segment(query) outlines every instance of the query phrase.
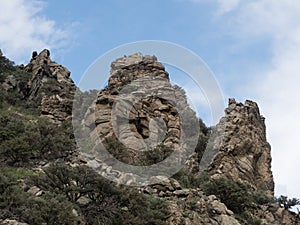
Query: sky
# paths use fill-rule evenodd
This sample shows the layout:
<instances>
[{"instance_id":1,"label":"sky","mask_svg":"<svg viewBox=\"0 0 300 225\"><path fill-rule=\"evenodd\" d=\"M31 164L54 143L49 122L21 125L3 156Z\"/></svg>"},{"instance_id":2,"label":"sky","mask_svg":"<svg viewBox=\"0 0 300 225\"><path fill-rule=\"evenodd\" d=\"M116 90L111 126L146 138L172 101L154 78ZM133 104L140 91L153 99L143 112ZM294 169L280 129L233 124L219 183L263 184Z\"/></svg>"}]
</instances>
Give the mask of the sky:
<instances>
[{"instance_id":1,"label":"sky","mask_svg":"<svg viewBox=\"0 0 300 225\"><path fill-rule=\"evenodd\" d=\"M267 138L272 147L272 168L276 185L275 190L277 196L281 194L300 198L299 182L300 158L299 132L300 122L300 106L297 99L300 95L300 2L296 0L275 1L271 0L152 0L145 1L137 0L84 1L74 0L39 0L0 0L0 48L7 57L19 64L29 62L33 50L40 51L48 47L51 51L52 59L65 66L71 71L73 80L78 84L85 71L97 58L113 48L126 43L144 40L161 40L175 43L189 49L200 56L214 74L223 93L225 99L235 97L237 101L244 102L247 98L256 101L259 105L261 112L266 118ZM194 87L188 80L177 77L174 82L184 86L194 102L205 109L199 115L204 115L205 121L209 123L201 94L195 95Z\"/></svg>"}]
</instances>

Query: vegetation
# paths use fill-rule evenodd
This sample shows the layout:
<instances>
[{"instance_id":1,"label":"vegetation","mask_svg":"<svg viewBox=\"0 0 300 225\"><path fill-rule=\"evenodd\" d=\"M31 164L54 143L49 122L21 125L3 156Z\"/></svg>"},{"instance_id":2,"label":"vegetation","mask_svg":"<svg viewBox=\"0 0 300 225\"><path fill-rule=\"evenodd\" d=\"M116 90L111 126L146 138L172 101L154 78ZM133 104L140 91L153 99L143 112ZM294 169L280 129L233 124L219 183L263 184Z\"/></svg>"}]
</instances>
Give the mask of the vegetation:
<instances>
[{"instance_id":1,"label":"vegetation","mask_svg":"<svg viewBox=\"0 0 300 225\"><path fill-rule=\"evenodd\" d=\"M86 220L90 224L165 224L164 222L167 216L166 204L162 200L150 196L146 196L139 193L133 188L123 187L118 187L101 176L97 175L93 170L86 167L70 167L63 163L61 164L53 164L45 170L45 174L33 177L32 182L43 190L46 190L57 195L63 195L70 202L79 207ZM81 198L88 199L87 203L82 203Z\"/></svg>"},{"instance_id":2,"label":"vegetation","mask_svg":"<svg viewBox=\"0 0 300 225\"><path fill-rule=\"evenodd\" d=\"M255 191L249 186L243 183L233 181L233 180L225 178L211 178L209 174L205 171L199 174L195 175L186 173L183 169L176 174L172 177L180 182L181 186L188 188L201 188L206 195L216 195L230 210L234 212L237 218L242 222L246 224L260 224L260 220L252 216L249 212L257 208L262 205L266 205L272 208L272 203L274 203L274 199L270 197L259 191Z\"/></svg>"},{"instance_id":3,"label":"vegetation","mask_svg":"<svg viewBox=\"0 0 300 225\"><path fill-rule=\"evenodd\" d=\"M114 137L110 137L112 138L106 138L104 144L106 149L117 159L125 163L135 165L144 165L142 166L151 165L157 163L163 160L169 156L172 152L172 149L162 144L157 146L151 150L143 152L144 151L139 151L127 148L127 147Z\"/></svg>"},{"instance_id":4,"label":"vegetation","mask_svg":"<svg viewBox=\"0 0 300 225\"><path fill-rule=\"evenodd\" d=\"M0 168L0 219L10 218L14 218L20 221L35 225L39 225L43 223L52 224L74 224L82 218L89 224L128 224L147 225L154 224L163 225L168 215L167 207L163 201L157 198L150 196L146 196L137 192L134 188L122 187L118 187L102 177L98 175L92 170L86 167L70 167L63 163L50 165L46 170L44 174L18 168ZM27 185L34 185L43 190L43 194L36 196L27 192Z\"/></svg>"},{"instance_id":5,"label":"vegetation","mask_svg":"<svg viewBox=\"0 0 300 225\"><path fill-rule=\"evenodd\" d=\"M0 61L0 83L8 82L9 90L0 89L0 219L9 218L35 225L46 223L50 225L55 224L76 224L80 221L84 221L88 224L136 224L147 225L154 224L163 225L168 215L167 207L162 200L149 196L142 195L133 188L116 186L87 167L71 167L66 165L69 156L75 149L75 144L72 129L70 122L64 122L59 125L53 123L46 118L41 118L37 106L41 99L24 101L27 95L26 86L30 78L28 74L14 66L12 62L1 56ZM51 94L58 93L61 87L55 83L55 79L49 79L42 88L42 92ZM54 162L40 172L35 172L30 168L50 162ZM28 189L35 186L43 191L38 196L30 193ZM90 93L84 93L82 98L86 98L90 101L92 95L96 95L94 90ZM76 112L79 118L83 116L83 112ZM84 107L88 108L88 102Z\"/></svg>"},{"instance_id":6,"label":"vegetation","mask_svg":"<svg viewBox=\"0 0 300 225\"><path fill-rule=\"evenodd\" d=\"M283 207L287 210L291 209L293 206L300 205L300 200L296 198L289 198L286 196L285 196L282 195L277 198L276 197L276 202L282 207Z\"/></svg>"},{"instance_id":7,"label":"vegetation","mask_svg":"<svg viewBox=\"0 0 300 225\"><path fill-rule=\"evenodd\" d=\"M72 111L74 119L79 122L83 120L81 119L84 119L85 114L95 99L97 98L98 90L92 89L94 90L91 90L83 92L76 92L76 94L73 105L73 111Z\"/></svg>"},{"instance_id":8,"label":"vegetation","mask_svg":"<svg viewBox=\"0 0 300 225\"><path fill-rule=\"evenodd\" d=\"M180 170L179 172L174 175L173 176L172 178L176 179L181 185L182 187L187 188L196 188L200 187L204 184L210 181L210 176L207 172L203 172L200 174L195 175L190 173L185 172L184 170Z\"/></svg>"},{"instance_id":9,"label":"vegetation","mask_svg":"<svg viewBox=\"0 0 300 225\"><path fill-rule=\"evenodd\" d=\"M1 161L4 161L10 164L20 164L24 165L30 162L31 164L35 161L46 160L53 160L59 158L66 158L70 152L74 150L75 144L70 124L67 122L63 123L59 126L54 124L46 118L34 117L26 115L13 111L4 111L0 110L0 155Z\"/></svg>"},{"instance_id":10,"label":"vegetation","mask_svg":"<svg viewBox=\"0 0 300 225\"><path fill-rule=\"evenodd\" d=\"M213 194L217 196L229 209L238 214L245 212L247 209L254 208L257 206L267 204L273 202L273 200L267 196L262 193L253 190L247 185L243 183L233 181L229 179L223 178L217 179L212 179L204 185L204 189L207 194Z\"/></svg>"},{"instance_id":11,"label":"vegetation","mask_svg":"<svg viewBox=\"0 0 300 225\"><path fill-rule=\"evenodd\" d=\"M56 125L46 118L41 118L38 106L41 100L41 95L34 101L27 98L29 94L27 86L31 75L16 67L11 61L0 55L0 196L0 220L8 218L34 225L46 224L69 225L77 224L83 221L89 225L105 224L110 225L116 224L135 225L164 225L169 215L166 203L162 199L149 195L141 194L134 188L117 185L105 179L87 166L68 166L68 159L76 149L71 124L67 121ZM261 192L257 192L247 185L224 178L212 179L208 173L204 172L194 175L181 170L173 176L184 188L201 188L208 195L216 195L231 210L235 213L237 218L246 224L258 224L262 222L251 215L251 210L256 209L261 205L270 205L275 201ZM105 145L110 153L123 162L135 165L151 165L161 161L172 153L172 149L162 145L158 146L152 150L138 153L127 149L119 142L112 138L106 140ZM79 120L75 124L81 121L86 111L96 95L97 91L83 92L75 104L84 105L80 107L74 107L73 116ZM209 139L213 132L199 119L200 131L195 151L200 162L207 147ZM46 81L39 91L45 94L58 94L63 87L52 77ZM280 196L275 200L279 205L287 210L300 203L299 199ZM29 190L32 186L41 190L38 195L34 195ZM192 209L196 204L196 199L191 199L187 202ZM192 132L189 137L191 142L197 138ZM42 165L43 170L36 172L34 168ZM77 108L84 109L76 111ZM178 88L183 94L183 90Z\"/></svg>"},{"instance_id":12,"label":"vegetation","mask_svg":"<svg viewBox=\"0 0 300 225\"><path fill-rule=\"evenodd\" d=\"M5 83L4 87L0 87L0 108L4 108L10 106L16 106L23 109L25 111L32 106L29 106L35 102L25 101L25 97L28 93L27 92L27 85L31 75L27 73L23 70L21 70L17 67L13 65L15 64L3 56L0 56L0 84ZM34 112L38 111L36 103L34 105Z\"/></svg>"},{"instance_id":13,"label":"vegetation","mask_svg":"<svg viewBox=\"0 0 300 225\"><path fill-rule=\"evenodd\" d=\"M51 193L46 193L43 195L38 197L26 192L22 186L20 181L16 180L16 177L19 172L17 168L14 175L12 168L8 173L7 169L0 168L0 219L10 218L14 218L20 221L23 221L35 225L39 225L43 223L52 224L58 224L57 221L59 221L59 224L75 224L77 219L72 212L73 207L70 202L68 202L64 196ZM26 178L26 174L23 178Z\"/></svg>"}]
</instances>

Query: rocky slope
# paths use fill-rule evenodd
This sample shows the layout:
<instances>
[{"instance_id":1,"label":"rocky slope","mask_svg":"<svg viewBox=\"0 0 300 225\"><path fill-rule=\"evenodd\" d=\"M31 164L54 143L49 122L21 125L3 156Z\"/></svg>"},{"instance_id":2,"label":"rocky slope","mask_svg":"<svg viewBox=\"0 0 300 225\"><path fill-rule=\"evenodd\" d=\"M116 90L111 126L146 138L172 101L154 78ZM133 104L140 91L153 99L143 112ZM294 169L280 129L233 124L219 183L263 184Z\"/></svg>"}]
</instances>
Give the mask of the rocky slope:
<instances>
[{"instance_id":1,"label":"rocky slope","mask_svg":"<svg viewBox=\"0 0 300 225\"><path fill-rule=\"evenodd\" d=\"M49 50L46 49L39 53L33 51L31 59L27 66L22 65L15 68L7 59L3 66L5 68L9 68L16 74L3 74L1 79L5 79L1 83L2 90L4 95L7 95L8 99L12 96L18 96L19 100L23 101L22 105L27 104L27 108L36 107L40 110L42 116L45 116L57 123L71 119L72 111L73 97L76 87L73 81L70 77L70 71L66 68L51 60ZM16 103L12 102L10 103L14 104ZM4 58L2 57L4 62Z\"/></svg>"},{"instance_id":2,"label":"rocky slope","mask_svg":"<svg viewBox=\"0 0 300 225\"><path fill-rule=\"evenodd\" d=\"M180 124L180 119L177 112L178 108L174 107L174 101L167 101L161 96L154 98L151 93L157 94L156 89L170 92L172 87L169 81L169 75L155 57L145 56L139 53L118 59L112 63L110 76L107 87L99 92L97 99L86 115L85 126L91 128L91 137L98 137L101 142L107 138L119 139L125 146L131 146L126 149L130 152L125 157L125 163L132 163L143 158L132 150L151 150L151 144L160 141L167 146L173 148L183 147L179 143L181 133ZM266 130L263 118L256 103L248 100L243 105L230 98L228 107L225 111L225 115L215 128L202 160L210 160L206 168L214 179L224 177L250 185L254 190L262 192L272 197L274 193L274 183L271 168L270 146L266 139ZM184 189L173 180L165 177L157 177L158 185L141 189L142 193L155 195L166 200L168 203L171 214L168 223L173 225L178 224L243 224L236 220L234 214L219 200L214 196L207 196L198 188ZM261 205L254 210L247 212L263 224L296 224L294 215L276 206ZM197 174L199 170L194 168L204 166L195 152L186 163L186 171L193 171ZM186 111L190 112L184 93L174 91L177 101ZM89 164L99 168L104 163L91 157L92 161L87 160ZM165 127L152 118L163 118L161 122L165 123ZM118 171L114 171L109 167L103 167L111 173L121 173ZM116 102L121 100L122 104L116 106ZM139 100L131 102L135 97ZM125 177L120 174L120 179ZM269 212L272 207L274 212ZM148 82L153 80L158 82ZM166 134L166 138L161 139Z\"/></svg>"},{"instance_id":3,"label":"rocky slope","mask_svg":"<svg viewBox=\"0 0 300 225\"><path fill-rule=\"evenodd\" d=\"M281 207L272 201L259 204L255 202L247 202L248 206L240 205L246 210L237 212L230 210L231 205L226 203L216 196L217 192L208 194L206 186L212 181L224 177L229 179L231 185L238 181L250 186L244 194L255 193L262 193L273 199L274 191L274 183L271 168L271 149L266 139L266 129L263 118L256 103L248 100L243 104L231 99L223 117L212 133L205 152L188 152L187 148L195 148L195 142L199 135L199 129L191 129L200 123L195 117L195 113L189 108L183 89L170 84L169 75L162 64L153 56L144 56L139 53L115 60L111 65L111 70L107 87L100 91L95 101L88 109L82 124L92 139L97 143L103 143L117 159L129 164L142 166L154 164L170 156L172 152L176 152L174 160L186 165L183 179L175 176L171 178L160 176L151 177L152 181L149 186L133 187L145 196L150 196L165 202L169 212L168 217L164 220L171 225L200 225L204 224L227 225L257 224L266 225L277 225L300 224L299 216ZM21 100L35 102L41 111L41 115L49 118L55 123L59 124L65 120L71 119L73 95L76 87L70 76L68 69L52 61L48 50L43 50L39 55L34 51L29 65L18 67L24 74L23 80L19 80L12 74L6 75L1 82L1 91L10 94L12 89L20 94ZM109 158L98 159L94 154L89 155L85 154L63 163L69 164L72 168L76 168L84 164L94 169L102 175L113 174L118 178L117 182L133 185L138 185L133 175L115 170L109 165ZM200 180L203 166L211 176L208 180L199 182L190 186L184 186L184 181L191 178ZM6 217L0 224L23 224ZM76 190L82 189L70 177L69 184ZM87 196L83 194L79 204L87 204ZM46 191L36 187L26 187L30 190L36 189L39 194ZM45 171L47 167L39 167L39 171ZM111 202L109 203L97 213L101 213ZM89 224L82 219L80 224ZM93 147L92 154L99 149ZM120 209L126 211L127 207ZM90 186L85 191L90 191ZM156 147L159 142L163 143Z\"/></svg>"}]
</instances>

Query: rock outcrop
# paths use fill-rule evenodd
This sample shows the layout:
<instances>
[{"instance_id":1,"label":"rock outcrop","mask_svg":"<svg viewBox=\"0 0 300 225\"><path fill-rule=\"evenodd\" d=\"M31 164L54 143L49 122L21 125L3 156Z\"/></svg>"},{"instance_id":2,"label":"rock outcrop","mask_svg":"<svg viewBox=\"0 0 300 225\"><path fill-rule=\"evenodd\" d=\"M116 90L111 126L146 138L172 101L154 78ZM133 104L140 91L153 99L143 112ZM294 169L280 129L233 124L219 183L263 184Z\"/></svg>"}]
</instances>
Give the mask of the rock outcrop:
<instances>
[{"instance_id":1,"label":"rock outcrop","mask_svg":"<svg viewBox=\"0 0 300 225\"><path fill-rule=\"evenodd\" d=\"M153 56L145 56L138 53L133 55L118 59L111 64L111 71L107 87L100 91L93 104L84 115L85 110L76 114L80 115L76 123L83 125L89 136L94 140L108 144L117 158L138 169L129 172L114 168L114 164L96 154L97 148L92 148L92 154L74 154L65 163L75 167L83 164L94 169L101 175L122 184L136 186L139 192L163 200L170 213L166 219L166 223L172 225L201 225L205 224L224 225L258 224L265 225L279 225L300 224L299 214L287 210L272 201L249 202L242 213L235 211L227 201L210 194L218 194L217 188L212 188L216 193L207 192L205 186L209 183L201 183L198 174L203 161L207 162L205 167L212 176L205 182L216 181L210 178L227 177L234 181L244 182L273 198L274 185L271 167L270 146L266 139L266 130L264 119L260 114L257 104L248 100L243 104L231 99L223 117L212 133L210 129L206 129L204 142L201 149L194 152L185 152L191 142L196 141L200 135L193 129L199 122L187 103L184 92L181 88L170 84L169 75L162 64ZM57 123L71 118L73 98L76 87L70 76L70 72L64 67L52 61L48 50L43 50L39 55L35 51L30 62L27 66L14 67L9 61L2 61L14 69L3 74L0 91L8 96L16 93L21 102L27 100L33 102L40 108L42 115L48 117ZM180 149L171 162L185 160L182 164L187 168L180 177L175 176L153 175L147 170L141 171L148 175L148 183L139 181L137 176L140 168L163 161L164 157L168 158L174 149ZM24 190L36 197L41 197L49 190L44 190L37 186L25 186L25 179L21 179ZM0 224L13 225L27 225L14 219L20 219L17 215L10 219L4 217L0 220ZM76 202L82 205L86 205L93 200L83 196ZM207 148L201 162L199 161L209 135L213 138L208 143ZM44 162L39 167L33 170L42 172L44 167L48 167L50 163ZM89 139L82 136L84 145L89 146ZM71 211L77 217L81 215L75 208ZM90 105L92 97L88 95L89 103L85 105L85 109ZM249 192L261 194L249 189Z\"/></svg>"},{"instance_id":2,"label":"rock outcrop","mask_svg":"<svg viewBox=\"0 0 300 225\"><path fill-rule=\"evenodd\" d=\"M242 222L238 220L235 214L222 202L214 195L206 195L201 188L182 188L178 181L172 178L162 177L157 177L160 181L156 184L144 187L140 187L139 191L147 195L151 195L166 200L170 214L166 222L171 225L202 225L206 224L223 225L239 225L243 224L248 225L256 224L267 225L284 225L299 224L299 218L296 214L278 206L276 203L269 203L264 205L260 205L246 212L248 216L249 221Z\"/></svg>"},{"instance_id":3,"label":"rock outcrop","mask_svg":"<svg viewBox=\"0 0 300 225\"><path fill-rule=\"evenodd\" d=\"M165 70L163 65L153 56L144 56L138 53L130 56L118 59L111 64L111 71L107 87L100 91L96 99L85 115L83 122L85 128L88 128L92 139L103 143L107 140L120 141L123 145L112 145L113 149L117 150L115 157L126 156L118 159L128 164L144 163L145 158L141 157L141 153L152 151L153 145L160 142L169 148L184 148L185 142L181 143L180 138L186 138L190 133L182 132L186 127L182 127L181 118L178 112L183 112L188 115L195 116L188 106L184 93L179 87L175 87L170 84L169 75ZM225 111L225 115L215 128L207 148L209 162L206 167L213 178L224 177L249 184L256 190L262 191L270 196L274 195L274 184L271 169L271 163L270 146L266 139L266 130L263 118L260 114L257 104L248 100L243 104L230 99L229 106ZM163 176L150 176L147 185L141 185L134 173L129 173L117 170L111 165L92 151L92 154L81 155L79 161L94 169L104 177L114 177L116 182L128 185L137 186L141 193L163 199L167 204L170 214L167 223L171 225L199 225L204 224L227 225L239 225L245 223L239 221L231 210L214 195L207 196L200 187L188 188L182 188L177 180ZM258 222L264 225L297 224L297 219L294 214L282 209L276 204L259 205L245 213ZM198 152L194 152L185 163L187 171L198 174L199 170L199 161ZM191 127L199 123L195 120ZM175 95L175 99L168 97ZM126 151L122 151L125 145ZM174 107L176 101L178 106ZM192 132L190 137L194 137Z\"/></svg>"},{"instance_id":4,"label":"rock outcrop","mask_svg":"<svg viewBox=\"0 0 300 225\"><path fill-rule=\"evenodd\" d=\"M195 113L188 106L184 91L177 86L172 86L169 79L169 75L162 64L157 61L156 57L152 56L143 56L140 52L133 55L118 59L111 64L111 71L107 87L100 91L96 100L86 116L85 123L86 127L92 128L92 136L99 138L103 141L109 138L117 139L126 147L129 154L125 158L125 162L135 164L142 160L145 151L152 150L160 143L167 148L172 149L184 148L185 141L185 137L192 137L196 135L198 129L190 129L197 121Z\"/></svg>"},{"instance_id":5,"label":"rock outcrop","mask_svg":"<svg viewBox=\"0 0 300 225\"><path fill-rule=\"evenodd\" d=\"M73 95L76 89L76 87L73 81L70 77L70 71L66 68L62 66L51 60L50 55L50 51L46 49L41 52L42 53L33 52L31 60L29 64L24 67L25 71L32 74L32 77L28 85L28 99L40 103L40 109L42 115L50 118L55 122L59 122L70 119L72 114L72 107Z\"/></svg>"},{"instance_id":6,"label":"rock outcrop","mask_svg":"<svg viewBox=\"0 0 300 225\"><path fill-rule=\"evenodd\" d=\"M206 196L200 189L183 189L182 190L180 186L172 190L168 189L169 185L153 188L147 188L143 190L146 194L150 192L155 195L166 198L166 200L170 214L170 216L167 220L168 224L173 225L183 225L192 224L197 225L204 224L227 225L241 225L234 217L232 211L227 208L225 204L219 201L215 195ZM173 184L172 188L175 188Z\"/></svg>"},{"instance_id":7,"label":"rock outcrop","mask_svg":"<svg viewBox=\"0 0 300 225\"><path fill-rule=\"evenodd\" d=\"M235 181L246 182L256 189L271 195L274 195L274 183L271 168L271 161L270 146L266 139L266 129L264 121L265 119L260 114L259 109L256 103L247 99L244 104L238 103L233 99L229 99L229 106L225 111L225 115L216 127L217 137L214 141L210 150L217 152L209 168L209 170L214 177L224 176L230 178Z\"/></svg>"},{"instance_id":8,"label":"rock outcrop","mask_svg":"<svg viewBox=\"0 0 300 225\"><path fill-rule=\"evenodd\" d=\"M160 182L154 185L149 186L140 188L140 191L145 194L150 194L165 199L169 209L170 215L167 220L168 224L173 225L186 225L190 224L199 225L204 224L227 225L241 225L234 217L232 211L227 208L225 204L219 201L216 196L213 195L207 196L202 192L200 188L190 189L182 188L178 181L172 178L165 178L159 176Z\"/></svg>"}]
</instances>

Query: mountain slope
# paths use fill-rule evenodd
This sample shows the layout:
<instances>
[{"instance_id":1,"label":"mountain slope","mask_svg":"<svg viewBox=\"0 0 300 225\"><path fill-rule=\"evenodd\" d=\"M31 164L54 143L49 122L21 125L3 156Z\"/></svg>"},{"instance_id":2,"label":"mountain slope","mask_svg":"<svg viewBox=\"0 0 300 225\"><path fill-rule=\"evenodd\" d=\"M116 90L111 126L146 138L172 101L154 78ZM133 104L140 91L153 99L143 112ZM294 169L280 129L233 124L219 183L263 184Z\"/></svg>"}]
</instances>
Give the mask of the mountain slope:
<instances>
[{"instance_id":1,"label":"mountain slope","mask_svg":"<svg viewBox=\"0 0 300 225\"><path fill-rule=\"evenodd\" d=\"M180 127L179 111L191 119L195 114L188 106L183 89L169 86L169 75L155 57L136 54L118 59L112 63L111 75L107 87L98 93L97 99L92 103L94 93L80 93L82 100L75 104L84 104L85 113L74 111L79 120L75 123L84 125L92 140L99 135L116 158L132 165L150 165L169 157L175 149L179 149L176 160L186 159L181 170L171 177L159 176L151 176L151 182L148 186L129 187L116 184L98 175L117 174L122 182L138 185L132 174L125 174L106 165L110 160L98 160L93 154L88 156L79 152L76 146L71 124L73 96L77 89L66 68L52 61L48 49L38 54L34 52L28 66L16 66L1 54L0 59L0 216L0 224L12 224L11 219L30 224L166 224L174 225L207 224L225 225L237 224L299 224L299 216L281 207L274 201L273 190L274 186L271 168L270 147L266 140L264 123L256 103L247 100L244 105L231 99L223 117L215 128L207 128L201 120L186 120L184 126ZM114 102L122 92L132 96L143 96L128 113L129 117L130 129L113 130L113 124L120 128L124 127L124 107L119 108L116 121L109 121ZM194 150L184 155L185 142L181 142L182 135L193 144ZM146 81L154 85L137 90L135 81L140 79L144 82L147 77L152 79ZM149 89L151 93L155 86L164 91L155 98L145 95ZM150 151L140 153L133 151L138 140L138 147L148 147ZM174 107L174 103L167 93L176 94L176 100L181 107ZM153 149L152 143L162 141L163 145ZM208 164L208 170L201 171L202 162ZM117 141L118 136L123 140L123 144ZM196 134L191 128L197 126ZM137 139L131 140L130 133ZM155 79L163 79L156 84ZM126 143L132 144L129 149Z\"/></svg>"}]
</instances>

